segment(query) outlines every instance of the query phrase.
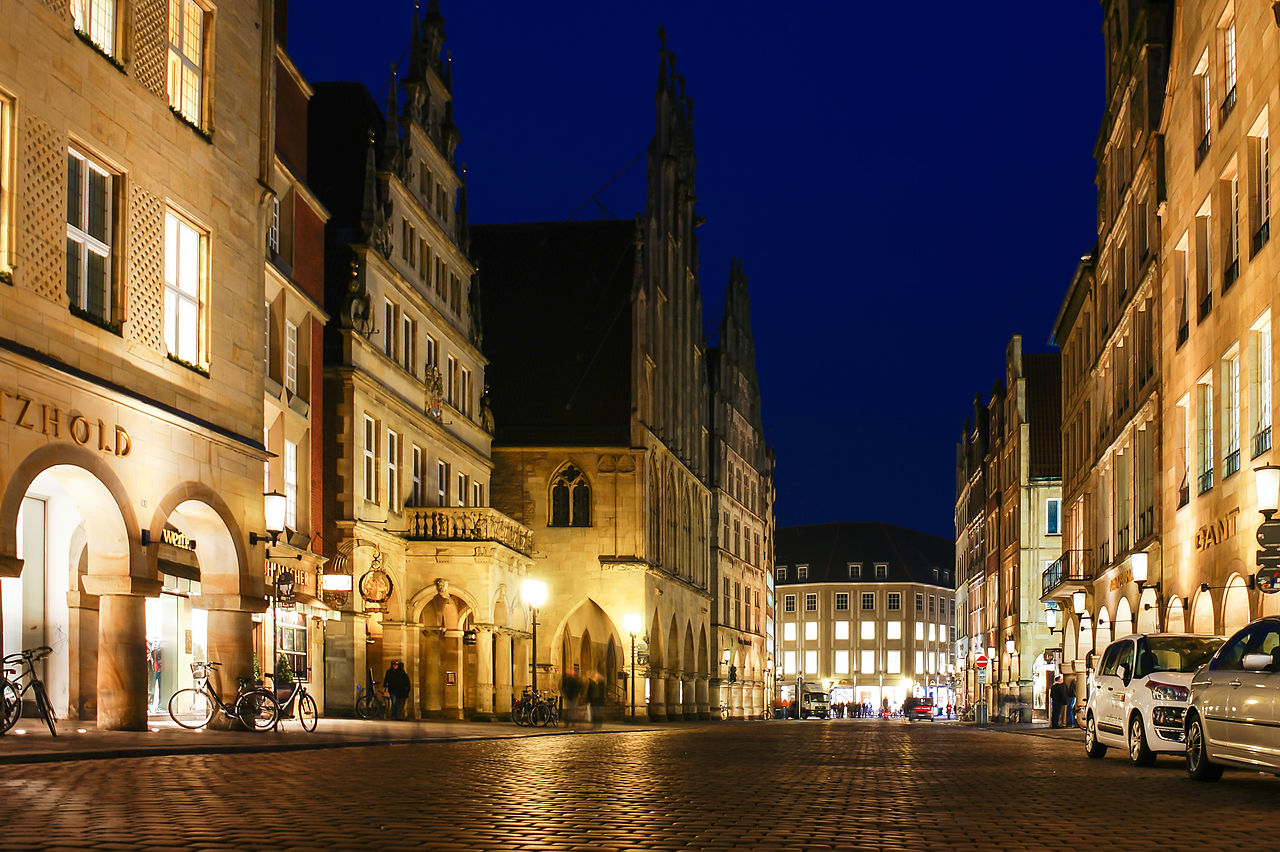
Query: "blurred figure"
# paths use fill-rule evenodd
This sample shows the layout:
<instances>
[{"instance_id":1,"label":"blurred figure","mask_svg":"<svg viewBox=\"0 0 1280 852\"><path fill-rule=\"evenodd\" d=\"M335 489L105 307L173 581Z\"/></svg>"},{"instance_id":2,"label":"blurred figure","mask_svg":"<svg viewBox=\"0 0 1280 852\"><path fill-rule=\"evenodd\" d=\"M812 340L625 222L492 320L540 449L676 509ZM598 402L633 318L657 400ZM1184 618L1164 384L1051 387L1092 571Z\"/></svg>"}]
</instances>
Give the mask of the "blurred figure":
<instances>
[{"instance_id":1,"label":"blurred figure","mask_svg":"<svg viewBox=\"0 0 1280 852\"><path fill-rule=\"evenodd\" d=\"M411 684L402 662L397 660L392 662L384 677L383 685L390 697L391 703L391 719L402 719L401 713L406 700L411 691Z\"/></svg>"}]
</instances>

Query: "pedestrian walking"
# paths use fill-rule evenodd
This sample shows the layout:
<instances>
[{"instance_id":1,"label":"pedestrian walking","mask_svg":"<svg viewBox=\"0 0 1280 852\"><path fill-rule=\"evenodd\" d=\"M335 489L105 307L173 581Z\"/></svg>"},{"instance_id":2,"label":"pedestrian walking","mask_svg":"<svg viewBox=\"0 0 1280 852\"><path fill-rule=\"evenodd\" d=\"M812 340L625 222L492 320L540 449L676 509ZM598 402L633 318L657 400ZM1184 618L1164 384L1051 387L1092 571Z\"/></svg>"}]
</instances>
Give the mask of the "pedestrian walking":
<instances>
[{"instance_id":1,"label":"pedestrian walking","mask_svg":"<svg viewBox=\"0 0 1280 852\"><path fill-rule=\"evenodd\" d=\"M573 729L575 723L579 721L579 700L583 691L582 681L573 673L566 671L562 677L560 690L565 704L564 714L570 728Z\"/></svg>"},{"instance_id":2,"label":"pedestrian walking","mask_svg":"<svg viewBox=\"0 0 1280 852\"><path fill-rule=\"evenodd\" d=\"M605 683L599 672L592 672L587 682L585 690L588 716L588 720L593 728L599 728L603 721L605 698Z\"/></svg>"},{"instance_id":3,"label":"pedestrian walking","mask_svg":"<svg viewBox=\"0 0 1280 852\"><path fill-rule=\"evenodd\" d=\"M1062 718L1065 714L1067 703L1066 691L1061 674L1057 674L1049 690L1049 719L1051 728L1056 728L1063 724Z\"/></svg>"},{"instance_id":4,"label":"pedestrian walking","mask_svg":"<svg viewBox=\"0 0 1280 852\"><path fill-rule=\"evenodd\" d=\"M411 691L410 680L402 662L397 660L392 662L384 677L384 687L387 691L391 700L391 719L400 719L404 704Z\"/></svg>"}]
</instances>

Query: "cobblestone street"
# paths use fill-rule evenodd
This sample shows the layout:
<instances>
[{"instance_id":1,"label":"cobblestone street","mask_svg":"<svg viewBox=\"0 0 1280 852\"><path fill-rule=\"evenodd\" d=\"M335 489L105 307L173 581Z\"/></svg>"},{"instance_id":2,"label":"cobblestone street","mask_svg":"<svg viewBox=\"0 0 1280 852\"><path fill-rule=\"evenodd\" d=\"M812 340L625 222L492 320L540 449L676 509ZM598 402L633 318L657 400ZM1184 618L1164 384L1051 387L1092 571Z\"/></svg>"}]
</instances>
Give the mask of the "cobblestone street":
<instances>
[{"instance_id":1,"label":"cobblestone street","mask_svg":"<svg viewBox=\"0 0 1280 852\"><path fill-rule=\"evenodd\" d=\"M844 720L684 726L642 731L249 754L203 754L0 766L0 846L6 849L96 848L308 849L312 848L447 849L981 849L1148 848L1157 840L1162 849L1275 848L1274 838L1261 832L1277 792L1277 780L1257 773L1228 772L1219 784L1193 784L1178 760L1162 757L1153 769L1134 769L1114 750L1102 761L1087 761L1075 732L1014 733L959 725Z\"/></svg>"}]
</instances>

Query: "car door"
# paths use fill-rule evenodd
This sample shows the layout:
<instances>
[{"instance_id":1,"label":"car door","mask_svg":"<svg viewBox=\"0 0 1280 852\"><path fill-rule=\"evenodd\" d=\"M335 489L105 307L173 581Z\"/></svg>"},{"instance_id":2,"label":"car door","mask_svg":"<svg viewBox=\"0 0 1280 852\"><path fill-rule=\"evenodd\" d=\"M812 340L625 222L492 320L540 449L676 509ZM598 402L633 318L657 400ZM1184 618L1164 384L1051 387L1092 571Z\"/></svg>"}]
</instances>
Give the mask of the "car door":
<instances>
[{"instance_id":1,"label":"car door","mask_svg":"<svg viewBox=\"0 0 1280 852\"><path fill-rule=\"evenodd\" d=\"M1096 728L1099 739L1115 745L1123 733L1123 723L1117 715L1116 689L1122 687L1121 679L1118 675L1118 666L1126 644L1124 641L1114 643L1106 649L1094 679L1094 705L1096 712Z\"/></svg>"},{"instance_id":2,"label":"car door","mask_svg":"<svg viewBox=\"0 0 1280 852\"><path fill-rule=\"evenodd\" d=\"M1248 735L1243 724L1236 718L1240 700L1239 690L1244 684L1243 658L1256 631L1256 625L1250 625L1235 634L1226 642L1206 668L1199 673L1193 684L1195 702L1203 721L1210 757L1219 757L1237 760L1246 760Z\"/></svg>"},{"instance_id":3,"label":"car door","mask_svg":"<svg viewBox=\"0 0 1280 852\"><path fill-rule=\"evenodd\" d=\"M1275 766L1280 758L1280 744L1276 724L1276 692L1280 685L1280 673L1275 670L1274 661L1280 658L1276 653L1280 648L1280 620L1264 619L1255 624L1246 647L1244 656L1237 676L1242 685L1233 690L1233 700L1228 711L1238 728L1237 745L1243 758L1251 762Z\"/></svg>"}]
</instances>

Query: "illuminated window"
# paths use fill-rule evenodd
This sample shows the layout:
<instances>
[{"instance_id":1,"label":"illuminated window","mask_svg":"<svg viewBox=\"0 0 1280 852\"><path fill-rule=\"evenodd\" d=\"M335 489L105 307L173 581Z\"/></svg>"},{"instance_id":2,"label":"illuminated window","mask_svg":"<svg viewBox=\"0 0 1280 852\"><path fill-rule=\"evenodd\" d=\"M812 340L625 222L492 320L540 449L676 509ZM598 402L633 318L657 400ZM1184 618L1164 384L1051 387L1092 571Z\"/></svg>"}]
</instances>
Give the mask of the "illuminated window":
<instances>
[{"instance_id":1,"label":"illuminated window","mask_svg":"<svg viewBox=\"0 0 1280 852\"><path fill-rule=\"evenodd\" d=\"M1198 493L1202 494L1212 489L1214 482L1214 444L1213 431L1214 427L1213 390L1211 377L1207 375L1197 382L1197 453Z\"/></svg>"},{"instance_id":2,"label":"illuminated window","mask_svg":"<svg viewBox=\"0 0 1280 852\"><path fill-rule=\"evenodd\" d=\"M797 634L796 626L795 622L786 622L784 625L784 641L795 641Z\"/></svg>"},{"instance_id":3,"label":"illuminated window","mask_svg":"<svg viewBox=\"0 0 1280 852\"><path fill-rule=\"evenodd\" d=\"M805 672L812 674L816 674L819 672L816 649L809 651L805 651Z\"/></svg>"},{"instance_id":4,"label":"illuminated window","mask_svg":"<svg viewBox=\"0 0 1280 852\"><path fill-rule=\"evenodd\" d=\"M74 29L85 35L91 41L109 55L115 56L116 4L116 0L72 0L71 7Z\"/></svg>"},{"instance_id":5,"label":"illuminated window","mask_svg":"<svg viewBox=\"0 0 1280 852\"><path fill-rule=\"evenodd\" d=\"M788 675L797 673L796 664L796 652L792 651L785 651L783 657L783 668Z\"/></svg>"},{"instance_id":6,"label":"illuminated window","mask_svg":"<svg viewBox=\"0 0 1280 852\"><path fill-rule=\"evenodd\" d=\"M408 505L419 507L424 505L424 451L415 444L411 451L411 491Z\"/></svg>"},{"instance_id":7,"label":"illuminated window","mask_svg":"<svg viewBox=\"0 0 1280 852\"><path fill-rule=\"evenodd\" d=\"M304 681L308 679L308 644L307 615L298 611L276 610L277 624L277 655L287 660L294 679ZM274 671L280 671L279 664Z\"/></svg>"},{"instance_id":8,"label":"illuminated window","mask_svg":"<svg viewBox=\"0 0 1280 852\"><path fill-rule=\"evenodd\" d=\"M873 640L875 637L875 621L862 621L860 624L860 637L864 640Z\"/></svg>"},{"instance_id":9,"label":"illuminated window","mask_svg":"<svg viewBox=\"0 0 1280 852\"><path fill-rule=\"evenodd\" d=\"M902 622L898 621L890 621L886 623L886 639L893 640L900 640L902 632Z\"/></svg>"},{"instance_id":10,"label":"illuminated window","mask_svg":"<svg viewBox=\"0 0 1280 852\"><path fill-rule=\"evenodd\" d=\"M169 19L168 78L169 106L194 125L202 126L202 116L204 12L193 0L170 0Z\"/></svg>"},{"instance_id":11,"label":"illuminated window","mask_svg":"<svg viewBox=\"0 0 1280 852\"><path fill-rule=\"evenodd\" d=\"M1270 312L1268 311L1252 326L1249 333L1250 397L1250 411L1252 419L1252 456L1256 457L1272 447L1271 430L1271 404L1272 382Z\"/></svg>"},{"instance_id":12,"label":"illuminated window","mask_svg":"<svg viewBox=\"0 0 1280 852\"><path fill-rule=\"evenodd\" d=\"M67 248L66 287L72 311L103 323L112 323L112 280L114 225L114 197L115 178L106 169L73 149L68 151Z\"/></svg>"},{"instance_id":13,"label":"illuminated window","mask_svg":"<svg viewBox=\"0 0 1280 852\"><path fill-rule=\"evenodd\" d=\"M170 211L166 213L164 333L168 354L190 365L199 365L201 360L202 314L206 268L207 235L198 230L189 222Z\"/></svg>"},{"instance_id":14,"label":"illuminated window","mask_svg":"<svg viewBox=\"0 0 1280 852\"><path fill-rule=\"evenodd\" d=\"M915 666L914 673L921 674L925 672L925 655L923 651L915 651Z\"/></svg>"},{"instance_id":15,"label":"illuminated window","mask_svg":"<svg viewBox=\"0 0 1280 852\"><path fill-rule=\"evenodd\" d=\"M887 652L886 667L886 673L891 674L901 674L901 651L892 650Z\"/></svg>"},{"instance_id":16,"label":"illuminated window","mask_svg":"<svg viewBox=\"0 0 1280 852\"><path fill-rule=\"evenodd\" d=\"M298 328L292 321L286 321L285 332L285 361L284 370L285 388L291 393L297 393L298 387Z\"/></svg>"},{"instance_id":17,"label":"illuminated window","mask_svg":"<svg viewBox=\"0 0 1280 852\"><path fill-rule=\"evenodd\" d=\"M834 624L834 638L837 640L849 640L849 621L836 621Z\"/></svg>"},{"instance_id":18,"label":"illuminated window","mask_svg":"<svg viewBox=\"0 0 1280 852\"><path fill-rule=\"evenodd\" d=\"M924 622L915 622L915 639L918 641L924 641Z\"/></svg>"},{"instance_id":19,"label":"illuminated window","mask_svg":"<svg viewBox=\"0 0 1280 852\"><path fill-rule=\"evenodd\" d=\"M875 673L875 652L871 650L863 650L861 653L861 672L864 674L871 674Z\"/></svg>"},{"instance_id":20,"label":"illuminated window","mask_svg":"<svg viewBox=\"0 0 1280 852\"><path fill-rule=\"evenodd\" d=\"M1238 351L1234 348L1221 362L1222 417L1223 459L1223 479L1229 477L1240 468L1240 402L1239 383L1240 361Z\"/></svg>"},{"instance_id":21,"label":"illuminated window","mask_svg":"<svg viewBox=\"0 0 1280 852\"><path fill-rule=\"evenodd\" d=\"M291 529L297 529L298 477L297 452L297 445L287 439L284 443L284 480L286 503L286 512L285 525Z\"/></svg>"},{"instance_id":22,"label":"illuminated window","mask_svg":"<svg viewBox=\"0 0 1280 852\"><path fill-rule=\"evenodd\" d=\"M1061 535L1060 525L1061 517L1061 498L1051 498L1046 501L1046 535Z\"/></svg>"},{"instance_id":23,"label":"illuminated window","mask_svg":"<svg viewBox=\"0 0 1280 852\"><path fill-rule=\"evenodd\" d=\"M834 656L834 670L836 674L849 674L849 652L846 650L836 650Z\"/></svg>"},{"instance_id":24,"label":"illuminated window","mask_svg":"<svg viewBox=\"0 0 1280 852\"><path fill-rule=\"evenodd\" d=\"M437 505L443 507L448 506L448 486L450 474L450 465L443 461L438 461L437 472Z\"/></svg>"},{"instance_id":25,"label":"illuminated window","mask_svg":"<svg viewBox=\"0 0 1280 852\"><path fill-rule=\"evenodd\" d=\"M362 453L363 457L363 498L367 501L376 502L378 498L377 463L377 425L374 419L366 415L364 419L364 429Z\"/></svg>"},{"instance_id":26,"label":"illuminated window","mask_svg":"<svg viewBox=\"0 0 1280 852\"><path fill-rule=\"evenodd\" d=\"M386 462L387 461L388 506L391 511L400 511L400 482L399 477L400 437L398 433L388 428L387 433Z\"/></svg>"},{"instance_id":27,"label":"illuminated window","mask_svg":"<svg viewBox=\"0 0 1280 852\"><path fill-rule=\"evenodd\" d=\"M456 495L457 500L456 505L461 507L466 505L468 490L468 479L464 473L458 472L456 483L457 484Z\"/></svg>"},{"instance_id":28,"label":"illuminated window","mask_svg":"<svg viewBox=\"0 0 1280 852\"><path fill-rule=\"evenodd\" d=\"M550 526L563 527L591 527L591 498L590 487L584 474L575 466L571 464L561 470L552 482L551 491L551 513Z\"/></svg>"}]
</instances>

